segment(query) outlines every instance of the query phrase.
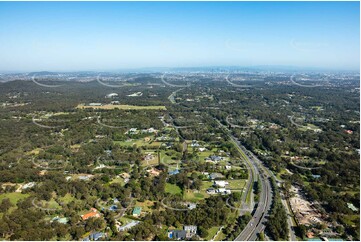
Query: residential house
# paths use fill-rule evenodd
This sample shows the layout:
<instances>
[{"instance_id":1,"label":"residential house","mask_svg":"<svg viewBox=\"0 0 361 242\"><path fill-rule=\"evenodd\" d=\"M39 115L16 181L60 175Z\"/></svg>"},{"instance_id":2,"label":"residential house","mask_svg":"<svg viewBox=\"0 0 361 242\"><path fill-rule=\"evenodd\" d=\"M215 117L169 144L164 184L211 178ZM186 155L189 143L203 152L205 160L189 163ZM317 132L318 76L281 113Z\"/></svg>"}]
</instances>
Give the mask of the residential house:
<instances>
[{"instance_id":1,"label":"residential house","mask_svg":"<svg viewBox=\"0 0 361 242\"><path fill-rule=\"evenodd\" d=\"M189 239L193 237L195 234L196 236L197 230L197 226L191 225L184 225L184 229L186 232L186 238Z\"/></svg>"},{"instance_id":2,"label":"residential house","mask_svg":"<svg viewBox=\"0 0 361 242\"><path fill-rule=\"evenodd\" d=\"M26 189L34 187L36 184L35 182L31 182L24 184L22 187L22 189Z\"/></svg>"},{"instance_id":3,"label":"residential house","mask_svg":"<svg viewBox=\"0 0 361 242\"><path fill-rule=\"evenodd\" d=\"M133 221L129 223L118 228L118 231L125 231L135 226L141 222L139 221Z\"/></svg>"},{"instance_id":4,"label":"residential house","mask_svg":"<svg viewBox=\"0 0 361 242\"><path fill-rule=\"evenodd\" d=\"M189 203L187 206L189 210L195 209L197 205L196 203Z\"/></svg>"},{"instance_id":5,"label":"residential house","mask_svg":"<svg viewBox=\"0 0 361 242\"><path fill-rule=\"evenodd\" d=\"M215 179L224 178L224 176L220 173L211 173L209 176L210 179L214 180Z\"/></svg>"},{"instance_id":6,"label":"residential house","mask_svg":"<svg viewBox=\"0 0 361 242\"><path fill-rule=\"evenodd\" d=\"M222 195L226 195L231 194L231 191L228 189L222 188L220 188L216 190L216 193L218 193Z\"/></svg>"},{"instance_id":7,"label":"residential house","mask_svg":"<svg viewBox=\"0 0 361 242\"><path fill-rule=\"evenodd\" d=\"M61 218L58 216L55 217L50 221L55 222L55 221L62 224L67 224L69 220L69 219L65 217Z\"/></svg>"},{"instance_id":8,"label":"residential house","mask_svg":"<svg viewBox=\"0 0 361 242\"><path fill-rule=\"evenodd\" d=\"M109 98L118 97L118 94L116 93L111 93L109 94L108 94L104 97Z\"/></svg>"},{"instance_id":9,"label":"residential house","mask_svg":"<svg viewBox=\"0 0 361 242\"><path fill-rule=\"evenodd\" d=\"M168 238L173 239L179 240L183 240L186 239L187 232L184 230L171 230L169 231L168 232Z\"/></svg>"},{"instance_id":10,"label":"residential house","mask_svg":"<svg viewBox=\"0 0 361 242\"><path fill-rule=\"evenodd\" d=\"M359 211L358 210L357 206L356 208L352 203L347 203L348 208L355 212Z\"/></svg>"},{"instance_id":11,"label":"residential house","mask_svg":"<svg viewBox=\"0 0 361 242\"><path fill-rule=\"evenodd\" d=\"M142 209L141 207L135 207L133 210L132 215L135 217L139 217L141 213Z\"/></svg>"},{"instance_id":12,"label":"residential house","mask_svg":"<svg viewBox=\"0 0 361 242\"><path fill-rule=\"evenodd\" d=\"M206 193L211 195L213 194L216 194L216 189L212 188L208 188L206 192L208 192Z\"/></svg>"},{"instance_id":13,"label":"residential house","mask_svg":"<svg viewBox=\"0 0 361 242\"><path fill-rule=\"evenodd\" d=\"M225 181L221 181L217 180L215 181L214 182L214 186L218 187L222 187L223 188L227 185L229 185L229 182Z\"/></svg>"},{"instance_id":14,"label":"residential house","mask_svg":"<svg viewBox=\"0 0 361 242\"><path fill-rule=\"evenodd\" d=\"M176 170L169 171L168 174L171 175L175 175L179 173L179 170L178 169L174 169Z\"/></svg>"},{"instance_id":15,"label":"residential house","mask_svg":"<svg viewBox=\"0 0 361 242\"><path fill-rule=\"evenodd\" d=\"M83 241L96 241L104 237L106 237L106 234L101 232L96 232L83 239Z\"/></svg>"},{"instance_id":16,"label":"residential house","mask_svg":"<svg viewBox=\"0 0 361 242\"><path fill-rule=\"evenodd\" d=\"M100 214L97 209L93 208L91 208L91 212L88 213L80 216L83 218L81 219L86 220L93 217L98 218L100 217Z\"/></svg>"},{"instance_id":17,"label":"residential house","mask_svg":"<svg viewBox=\"0 0 361 242\"><path fill-rule=\"evenodd\" d=\"M102 106L102 103L89 103L89 106Z\"/></svg>"}]
</instances>

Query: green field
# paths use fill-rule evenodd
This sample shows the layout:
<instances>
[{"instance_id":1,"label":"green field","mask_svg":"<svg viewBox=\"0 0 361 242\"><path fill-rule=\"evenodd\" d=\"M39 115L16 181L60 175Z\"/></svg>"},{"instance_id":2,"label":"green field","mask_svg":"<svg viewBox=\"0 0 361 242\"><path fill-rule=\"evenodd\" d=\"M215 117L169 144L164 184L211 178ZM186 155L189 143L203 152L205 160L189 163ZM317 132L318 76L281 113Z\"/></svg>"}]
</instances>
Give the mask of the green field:
<instances>
[{"instance_id":1,"label":"green field","mask_svg":"<svg viewBox=\"0 0 361 242\"><path fill-rule=\"evenodd\" d=\"M125 185L124 180L123 178L119 177L120 178L115 178L110 181L110 184L114 183L118 183L122 185L123 187Z\"/></svg>"},{"instance_id":2,"label":"green field","mask_svg":"<svg viewBox=\"0 0 361 242\"><path fill-rule=\"evenodd\" d=\"M61 207L53 198L49 201L42 200L38 202L40 203L37 202L38 206L43 208L56 209L60 209Z\"/></svg>"},{"instance_id":3,"label":"green field","mask_svg":"<svg viewBox=\"0 0 361 242\"><path fill-rule=\"evenodd\" d=\"M16 192L12 192L12 193L1 194L0 197L0 201L1 201L6 198L9 198L11 203L14 205L16 205L16 204L19 200L27 198L30 195L28 194L24 194Z\"/></svg>"},{"instance_id":4,"label":"green field","mask_svg":"<svg viewBox=\"0 0 361 242\"><path fill-rule=\"evenodd\" d=\"M180 161L176 159L172 159L172 157L175 157L177 153L177 152L174 151L174 155L170 156L166 154L166 151L161 151L160 154L160 159L161 163L166 164L164 165L173 164L172 167L174 166L174 168L176 167L176 163Z\"/></svg>"},{"instance_id":5,"label":"green field","mask_svg":"<svg viewBox=\"0 0 361 242\"><path fill-rule=\"evenodd\" d=\"M73 201L77 199L74 197L69 193L68 193L63 197L59 198L60 201L67 204L68 203L72 202Z\"/></svg>"},{"instance_id":6,"label":"green field","mask_svg":"<svg viewBox=\"0 0 361 242\"><path fill-rule=\"evenodd\" d=\"M208 235L205 239L206 241L210 241L216 234L218 231L220 227L218 226L214 226L216 227L210 227L212 228L208 229Z\"/></svg>"},{"instance_id":7,"label":"green field","mask_svg":"<svg viewBox=\"0 0 361 242\"><path fill-rule=\"evenodd\" d=\"M80 104L76 107L79 109L88 109L86 108L95 109L100 109L109 110L113 109L132 110L166 110L166 107L164 106L143 106L125 105L117 105L107 104L100 106L90 106L82 104Z\"/></svg>"},{"instance_id":8,"label":"green field","mask_svg":"<svg viewBox=\"0 0 361 242\"><path fill-rule=\"evenodd\" d=\"M194 192L191 190L186 190L184 194L184 199L191 202L196 202L204 199L210 196L208 195L210 194L208 194L204 191L201 190L198 194L198 192Z\"/></svg>"},{"instance_id":9,"label":"green field","mask_svg":"<svg viewBox=\"0 0 361 242\"><path fill-rule=\"evenodd\" d=\"M242 190L245 186L247 182L248 181L244 179L241 179L237 180L226 180L229 182L229 186L225 186L231 189L240 190Z\"/></svg>"},{"instance_id":10,"label":"green field","mask_svg":"<svg viewBox=\"0 0 361 242\"><path fill-rule=\"evenodd\" d=\"M165 190L165 192L167 192L171 194L181 194L182 191L180 187L176 185L168 183L166 183Z\"/></svg>"}]
</instances>

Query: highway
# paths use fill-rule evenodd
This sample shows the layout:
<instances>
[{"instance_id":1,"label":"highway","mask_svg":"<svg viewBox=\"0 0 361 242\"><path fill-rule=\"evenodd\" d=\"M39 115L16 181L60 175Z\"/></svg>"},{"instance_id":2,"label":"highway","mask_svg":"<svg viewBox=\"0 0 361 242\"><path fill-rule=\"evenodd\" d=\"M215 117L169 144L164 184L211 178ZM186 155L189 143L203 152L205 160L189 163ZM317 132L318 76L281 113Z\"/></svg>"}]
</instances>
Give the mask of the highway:
<instances>
[{"instance_id":1,"label":"highway","mask_svg":"<svg viewBox=\"0 0 361 242\"><path fill-rule=\"evenodd\" d=\"M264 231L265 227L266 218L270 209L272 201L272 191L271 184L269 180L269 176L263 172L266 168L258 161L249 156L249 152L232 136L235 141L237 145L247 156L253 168L255 175L259 175L261 184L261 189L259 199L256 210L253 215L252 218L241 233L236 237L235 241L254 241L258 238L258 234L263 231Z\"/></svg>"},{"instance_id":2,"label":"highway","mask_svg":"<svg viewBox=\"0 0 361 242\"><path fill-rule=\"evenodd\" d=\"M287 222L289 227L289 241L296 241L297 239L295 232L293 228L294 227L294 223L292 219L292 213L289 208L287 204L287 202L283 195L281 195L281 200L284 207L288 216ZM280 183L284 182L283 181L277 178L271 170L265 169L265 171L268 175L269 176L273 177L276 182L280 184ZM247 155L253 160L258 160L256 161L261 162L252 152L248 151Z\"/></svg>"},{"instance_id":3,"label":"highway","mask_svg":"<svg viewBox=\"0 0 361 242\"><path fill-rule=\"evenodd\" d=\"M266 218L270 209L272 201L272 191L271 184L269 180L269 175L267 175L268 169L263 166L262 162L257 159L243 146L240 143L231 133L227 127L226 127L217 120L220 125L226 130L229 137L237 147L241 154L245 159L247 167L250 167L250 174L254 177L249 180L253 186L253 178L256 177L260 177L259 181L261 182L261 189L260 193L259 200L257 207L251 219L241 233L236 237L235 241L254 241L258 238L258 234L263 231L264 231ZM252 185L251 187L247 189L252 189Z\"/></svg>"}]
</instances>

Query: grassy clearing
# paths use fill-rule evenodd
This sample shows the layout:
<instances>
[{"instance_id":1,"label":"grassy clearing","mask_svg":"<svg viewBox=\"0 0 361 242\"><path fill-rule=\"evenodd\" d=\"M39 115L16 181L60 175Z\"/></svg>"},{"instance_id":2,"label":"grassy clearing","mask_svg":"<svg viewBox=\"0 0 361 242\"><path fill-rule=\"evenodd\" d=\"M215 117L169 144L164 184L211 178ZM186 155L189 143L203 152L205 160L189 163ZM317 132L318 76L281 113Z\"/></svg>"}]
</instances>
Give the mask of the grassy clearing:
<instances>
[{"instance_id":1,"label":"grassy clearing","mask_svg":"<svg viewBox=\"0 0 361 242\"><path fill-rule=\"evenodd\" d=\"M144 200L146 201L142 202L137 201L135 205L137 207L141 207L142 209L142 213L143 211L146 212L152 211L152 207L154 206L154 202L149 200Z\"/></svg>"},{"instance_id":2,"label":"grassy clearing","mask_svg":"<svg viewBox=\"0 0 361 242\"><path fill-rule=\"evenodd\" d=\"M245 186L247 182L248 181L244 179L240 179L238 180L227 180L229 184L228 188L229 187L231 189L242 190Z\"/></svg>"},{"instance_id":3,"label":"grassy clearing","mask_svg":"<svg viewBox=\"0 0 361 242\"><path fill-rule=\"evenodd\" d=\"M208 229L208 235L205 239L206 241L210 241L216 234L218 231L220 227L216 226L214 227L210 227L212 228Z\"/></svg>"},{"instance_id":4,"label":"grassy clearing","mask_svg":"<svg viewBox=\"0 0 361 242\"><path fill-rule=\"evenodd\" d=\"M360 217L361 216L356 214L354 215L343 215L341 218L342 221L346 224L350 226L354 226L357 224L354 222L359 221Z\"/></svg>"},{"instance_id":5,"label":"grassy clearing","mask_svg":"<svg viewBox=\"0 0 361 242\"><path fill-rule=\"evenodd\" d=\"M209 197L209 193L208 195L205 191L195 192L191 190L186 190L184 194L184 199L191 202L197 202L206 198Z\"/></svg>"},{"instance_id":6,"label":"grassy clearing","mask_svg":"<svg viewBox=\"0 0 361 242\"><path fill-rule=\"evenodd\" d=\"M165 188L165 192L167 192L171 194L181 194L182 191L180 187L176 185L168 183L166 183Z\"/></svg>"},{"instance_id":7,"label":"grassy clearing","mask_svg":"<svg viewBox=\"0 0 361 242\"><path fill-rule=\"evenodd\" d=\"M9 198L11 203L15 206L18 201L22 199L26 199L25 198L29 197L29 194L24 194L16 192L11 192L13 193L9 193L1 194L0 197L0 201L1 201L6 198Z\"/></svg>"},{"instance_id":8,"label":"grassy clearing","mask_svg":"<svg viewBox=\"0 0 361 242\"><path fill-rule=\"evenodd\" d=\"M166 107L164 106L143 106L125 105L117 105L107 104L100 106L91 106L83 104L80 104L76 107L79 109L84 109L88 108L95 109L100 109L109 110L113 109L132 110L166 110Z\"/></svg>"},{"instance_id":9,"label":"grassy clearing","mask_svg":"<svg viewBox=\"0 0 361 242\"><path fill-rule=\"evenodd\" d=\"M226 236L222 231L215 237L214 241L223 241L226 237Z\"/></svg>"},{"instance_id":10,"label":"grassy clearing","mask_svg":"<svg viewBox=\"0 0 361 242\"><path fill-rule=\"evenodd\" d=\"M63 197L59 198L60 201L67 204L68 203L69 203L75 200L77 198L73 197L70 193L68 193Z\"/></svg>"},{"instance_id":11,"label":"grassy clearing","mask_svg":"<svg viewBox=\"0 0 361 242\"><path fill-rule=\"evenodd\" d=\"M110 181L110 184L114 183L118 183L122 185L123 187L125 185L124 180L123 178L119 177L117 178L115 178Z\"/></svg>"},{"instance_id":12,"label":"grassy clearing","mask_svg":"<svg viewBox=\"0 0 361 242\"><path fill-rule=\"evenodd\" d=\"M49 201L45 201L43 200L39 201L39 205L37 205L43 208L56 209L60 209L61 207L53 198L48 202Z\"/></svg>"}]
</instances>

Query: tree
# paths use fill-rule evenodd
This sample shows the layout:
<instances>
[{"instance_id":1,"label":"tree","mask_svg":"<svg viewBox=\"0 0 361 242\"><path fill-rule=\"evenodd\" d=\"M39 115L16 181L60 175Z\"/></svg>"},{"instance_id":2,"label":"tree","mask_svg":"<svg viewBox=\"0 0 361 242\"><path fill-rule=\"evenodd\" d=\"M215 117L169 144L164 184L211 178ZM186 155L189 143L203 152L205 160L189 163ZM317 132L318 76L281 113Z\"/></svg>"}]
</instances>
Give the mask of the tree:
<instances>
[{"instance_id":1,"label":"tree","mask_svg":"<svg viewBox=\"0 0 361 242\"><path fill-rule=\"evenodd\" d=\"M203 228L205 227L200 226L198 230L199 234L202 238L206 238L207 237L209 233L208 233L207 229Z\"/></svg>"},{"instance_id":2,"label":"tree","mask_svg":"<svg viewBox=\"0 0 361 242\"><path fill-rule=\"evenodd\" d=\"M1 213L5 213L12 205L12 203L11 203L9 198L5 198L5 200L4 198L0 204L0 211Z\"/></svg>"}]
</instances>

